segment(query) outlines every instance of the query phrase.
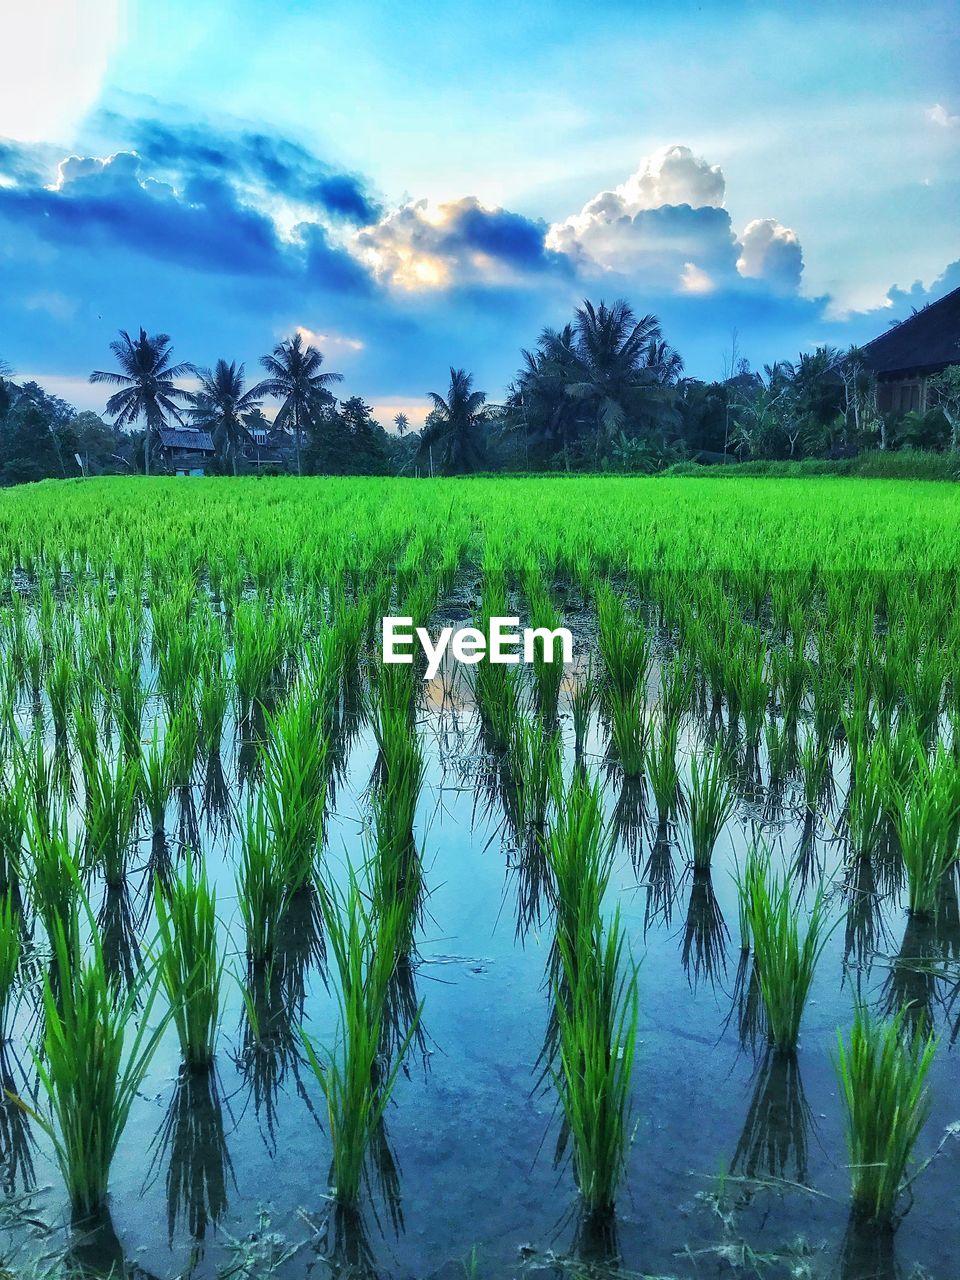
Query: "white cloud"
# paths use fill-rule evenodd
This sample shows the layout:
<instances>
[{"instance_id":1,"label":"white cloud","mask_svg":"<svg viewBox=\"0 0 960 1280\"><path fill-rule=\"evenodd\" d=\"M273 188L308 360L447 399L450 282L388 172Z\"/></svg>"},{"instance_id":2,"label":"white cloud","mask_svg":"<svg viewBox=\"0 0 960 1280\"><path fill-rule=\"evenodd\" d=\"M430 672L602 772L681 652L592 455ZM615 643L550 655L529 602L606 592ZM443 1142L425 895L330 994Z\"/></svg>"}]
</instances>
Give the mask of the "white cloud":
<instances>
[{"instance_id":1,"label":"white cloud","mask_svg":"<svg viewBox=\"0 0 960 1280\"><path fill-rule=\"evenodd\" d=\"M8 0L3 4L3 72L0 76L0 135L28 143L72 136L77 123L98 98L108 64L121 36L121 0L35 0L25 3Z\"/></svg>"},{"instance_id":2,"label":"white cloud","mask_svg":"<svg viewBox=\"0 0 960 1280\"><path fill-rule=\"evenodd\" d=\"M802 249L796 233L773 218L752 220L745 228L740 238L741 253L737 263L737 268L741 275L748 278L760 279L780 288L795 289L799 286L803 265Z\"/></svg>"},{"instance_id":3,"label":"white cloud","mask_svg":"<svg viewBox=\"0 0 960 1280\"><path fill-rule=\"evenodd\" d=\"M950 114L944 106L938 103L926 110L924 114L927 120L940 127L949 129L960 127L960 115Z\"/></svg>"},{"instance_id":4,"label":"white cloud","mask_svg":"<svg viewBox=\"0 0 960 1280\"><path fill-rule=\"evenodd\" d=\"M581 212L551 226L547 238L547 247L570 256L584 273L624 275L640 287L703 294L741 276L763 279L781 289L798 287L803 259L797 234L770 218L749 223L743 242L737 238L724 204L725 180L721 169L681 145L660 148L617 188L599 193L584 205Z\"/></svg>"},{"instance_id":5,"label":"white cloud","mask_svg":"<svg viewBox=\"0 0 960 1280\"><path fill-rule=\"evenodd\" d=\"M340 334L332 330L324 332L319 332L302 325L298 325L294 327L304 342L317 348L325 354L334 353L338 354L340 358L362 351L365 345L361 340Z\"/></svg>"}]
</instances>

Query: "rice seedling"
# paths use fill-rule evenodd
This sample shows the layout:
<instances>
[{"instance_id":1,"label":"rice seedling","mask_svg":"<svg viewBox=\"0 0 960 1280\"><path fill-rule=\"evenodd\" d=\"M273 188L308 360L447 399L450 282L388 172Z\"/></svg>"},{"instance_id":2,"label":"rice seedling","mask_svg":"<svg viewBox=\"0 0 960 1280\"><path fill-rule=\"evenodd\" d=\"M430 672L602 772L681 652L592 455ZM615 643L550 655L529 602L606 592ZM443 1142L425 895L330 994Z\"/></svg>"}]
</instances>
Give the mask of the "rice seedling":
<instances>
[{"instance_id":1,"label":"rice seedling","mask_svg":"<svg viewBox=\"0 0 960 1280\"><path fill-rule=\"evenodd\" d=\"M897 1201L912 1179L907 1175L914 1151L932 1105L925 1081L935 1053L936 1039L918 1029L911 1037L905 1033L903 1012L889 1022L876 1022L863 1007L856 1008L848 1047L838 1029L837 1070L844 1098L854 1214L884 1229L894 1228Z\"/></svg>"},{"instance_id":2,"label":"rice seedling","mask_svg":"<svg viewBox=\"0 0 960 1280\"><path fill-rule=\"evenodd\" d=\"M508 807L516 833L520 838L529 833L541 833L545 827L550 797L552 775L560 760L561 748L559 733L547 731L539 720L528 721L522 718L515 723L508 747L506 762L506 785L508 789Z\"/></svg>"},{"instance_id":3,"label":"rice seedling","mask_svg":"<svg viewBox=\"0 0 960 1280\"><path fill-rule=\"evenodd\" d=\"M574 747L576 760L582 759L586 738L592 717L599 702L600 686L590 661L586 671L575 676L573 688L570 697L570 702L574 731Z\"/></svg>"},{"instance_id":4,"label":"rice seedling","mask_svg":"<svg viewBox=\"0 0 960 1280\"><path fill-rule=\"evenodd\" d=\"M897 791L894 823L899 841L908 888L908 909L912 915L929 918L935 914L945 876L958 861L957 822L960 817L960 797L957 766L941 751L932 767L927 767L924 757L917 777L910 785Z\"/></svg>"},{"instance_id":5,"label":"rice seedling","mask_svg":"<svg viewBox=\"0 0 960 1280\"><path fill-rule=\"evenodd\" d=\"M212 1064L220 1015L223 966L218 937L216 910L216 890L209 885L204 865L196 872L188 852L184 872L166 885L156 881L154 900L158 926L158 968L179 1039L183 1061L190 1069L205 1070Z\"/></svg>"},{"instance_id":6,"label":"rice seedling","mask_svg":"<svg viewBox=\"0 0 960 1280\"><path fill-rule=\"evenodd\" d=\"M755 846L749 855L742 879L739 883L746 934L752 941L758 978L765 1008L770 1043L782 1054L790 1054L796 1051L801 1023L817 963L831 932L827 927L826 906L822 887L817 890L802 937L800 925L801 904L795 900L789 875L778 876L772 869L770 853Z\"/></svg>"},{"instance_id":7,"label":"rice seedling","mask_svg":"<svg viewBox=\"0 0 960 1280\"><path fill-rule=\"evenodd\" d=\"M659 831L664 833L683 801L680 785L680 771L677 753L679 730L678 717L662 714L649 737L644 760L645 773L652 789L657 810Z\"/></svg>"},{"instance_id":8,"label":"rice seedling","mask_svg":"<svg viewBox=\"0 0 960 1280\"><path fill-rule=\"evenodd\" d=\"M44 1034L42 1054L33 1053L40 1089L47 1105L42 1116L17 1099L49 1136L75 1217L84 1218L98 1211L106 1201L111 1165L133 1104L166 1024L161 1018L151 1029L151 1017L160 979L155 967L144 968L126 995L120 998L105 968L103 953L95 926L86 949L81 948L76 905L67 924L57 917L52 930L56 986L49 975L44 984Z\"/></svg>"},{"instance_id":9,"label":"rice seedling","mask_svg":"<svg viewBox=\"0 0 960 1280\"><path fill-rule=\"evenodd\" d=\"M20 911L12 889L8 887L0 896L0 1046L7 1041L9 1034L10 1007L20 966L22 950Z\"/></svg>"},{"instance_id":10,"label":"rice seedling","mask_svg":"<svg viewBox=\"0 0 960 1280\"><path fill-rule=\"evenodd\" d=\"M339 978L340 1025L336 1047L321 1058L305 1030L302 1034L306 1055L325 1097L332 1144L332 1191L339 1203L353 1205L359 1200L366 1156L383 1118L399 1069L415 1029L411 1027L392 1063L382 1070L379 1061L386 992L396 964L398 939L405 924L403 903L384 904L376 913L367 905L360 885L351 871L348 887L342 892L331 886L324 896L325 923Z\"/></svg>"},{"instance_id":11,"label":"rice seedling","mask_svg":"<svg viewBox=\"0 0 960 1280\"><path fill-rule=\"evenodd\" d=\"M415 816L425 773L425 762L416 732L404 713L395 711L388 714L383 710L379 732L383 768L381 776L371 795L373 826L373 900L379 913L395 901L405 909L405 921L398 935L398 956L409 956L414 948L414 932L423 888L422 871L414 833Z\"/></svg>"},{"instance_id":12,"label":"rice seedling","mask_svg":"<svg viewBox=\"0 0 960 1280\"><path fill-rule=\"evenodd\" d=\"M247 956L251 964L258 967L266 966L275 956L280 931L289 900L290 890L284 878L285 869L275 844L262 797L255 802L248 798L246 819L241 829L240 859L236 880L238 904L244 929Z\"/></svg>"},{"instance_id":13,"label":"rice seedling","mask_svg":"<svg viewBox=\"0 0 960 1280\"><path fill-rule=\"evenodd\" d=\"M735 804L727 773L725 755L718 747L703 757L694 756L690 760L690 779L683 789L684 802L687 818L684 834L686 848L695 870L709 870L713 851L722 829L734 810Z\"/></svg>"},{"instance_id":14,"label":"rice seedling","mask_svg":"<svg viewBox=\"0 0 960 1280\"><path fill-rule=\"evenodd\" d=\"M87 779L85 851L88 865L101 869L108 888L124 884L127 868L127 857L136 822L139 769L120 755L112 766L106 758L99 757Z\"/></svg>"},{"instance_id":15,"label":"rice seedling","mask_svg":"<svg viewBox=\"0 0 960 1280\"><path fill-rule=\"evenodd\" d=\"M638 686L625 695L611 689L608 699L608 713L610 721L611 743L614 754L627 778L639 778L643 776L644 756L647 733L646 706L643 688Z\"/></svg>"},{"instance_id":16,"label":"rice seedling","mask_svg":"<svg viewBox=\"0 0 960 1280\"><path fill-rule=\"evenodd\" d=\"M319 736L315 727L312 704L306 696L298 696L291 699L276 717L268 717L269 737L264 753L263 793L269 822L287 883L295 891L305 889L313 882L316 854L322 837L326 790L327 745Z\"/></svg>"},{"instance_id":17,"label":"rice seedling","mask_svg":"<svg viewBox=\"0 0 960 1280\"><path fill-rule=\"evenodd\" d=\"M152 835L156 835L164 830L167 807L173 787L173 769L168 748L159 741L159 728L155 722L151 740L145 750L141 748L138 779L140 792L147 809L151 824Z\"/></svg>"}]
</instances>

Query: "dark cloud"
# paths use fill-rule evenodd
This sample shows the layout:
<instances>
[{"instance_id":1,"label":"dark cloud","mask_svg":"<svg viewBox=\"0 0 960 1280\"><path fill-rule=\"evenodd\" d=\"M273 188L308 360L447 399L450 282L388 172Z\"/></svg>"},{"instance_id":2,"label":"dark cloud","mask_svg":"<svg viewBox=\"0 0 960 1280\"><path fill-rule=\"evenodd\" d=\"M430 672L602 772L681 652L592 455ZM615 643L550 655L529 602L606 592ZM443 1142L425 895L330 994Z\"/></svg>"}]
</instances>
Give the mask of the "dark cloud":
<instances>
[{"instance_id":1,"label":"dark cloud","mask_svg":"<svg viewBox=\"0 0 960 1280\"><path fill-rule=\"evenodd\" d=\"M115 113L101 112L100 123L110 135L119 136L153 166L179 173L215 173L227 179L261 185L271 193L318 206L331 217L359 224L374 221L382 209L359 176L345 172L320 160L305 147L287 138L249 131L223 134L203 125L171 125L155 119L127 119Z\"/></svg>"}]
</instances>

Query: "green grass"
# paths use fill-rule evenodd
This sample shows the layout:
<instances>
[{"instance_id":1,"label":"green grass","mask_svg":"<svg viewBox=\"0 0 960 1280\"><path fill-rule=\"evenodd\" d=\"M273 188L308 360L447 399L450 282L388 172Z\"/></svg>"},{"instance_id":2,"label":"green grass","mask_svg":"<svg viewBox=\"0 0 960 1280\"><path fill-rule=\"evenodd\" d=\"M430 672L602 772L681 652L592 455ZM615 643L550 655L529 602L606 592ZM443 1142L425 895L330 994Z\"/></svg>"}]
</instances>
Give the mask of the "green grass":
<instances>
[{"instance_id":1,"label":"green grass","mask_svg":"<svg viewBox=\"0 0 960 1280\"><path fill-rule=\"evenodd\" d=\"M202 862L198 873L193 867L193 855L188 850L183 872L164 885L158 878L155 888L155 908L158 926L158 963L164 989L178 1034L183 1061L190 1069L203 1070L212 1065L221 1010L221 991L223 971L216 914L216 890L210 886Z\"/></svg>"},{"instance_id":2,"label":"green grass","mask_svg":"<svg viewBox=\"0 0 960 1280\"><path fill-rule=\"evenodd\" d=\"M854 1214L886 1229L894 1225L897 1202L908 1181L914 1150L932 1105L925 1083L937 1042L918 1028L912 1036L908 1035L903 1012L890 1022L874 1021L866 1010L857 1008L848 1046L839 1030L837 1067L846 1111L846 1131L850 1162Z\"/></svg>"}]
</instances>

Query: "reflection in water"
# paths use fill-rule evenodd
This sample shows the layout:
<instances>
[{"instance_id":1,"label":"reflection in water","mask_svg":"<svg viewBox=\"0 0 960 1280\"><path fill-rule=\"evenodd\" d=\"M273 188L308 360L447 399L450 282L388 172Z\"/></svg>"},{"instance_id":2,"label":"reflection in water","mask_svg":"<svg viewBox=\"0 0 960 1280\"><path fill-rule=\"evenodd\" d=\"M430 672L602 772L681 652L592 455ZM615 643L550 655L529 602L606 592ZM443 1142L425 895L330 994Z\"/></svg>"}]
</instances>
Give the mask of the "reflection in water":
<instances>
[{"instance_id":1,"label":"reflection in water","mask_svg":"<svg viewBox=\"0 0 960 1280\"><path fill-rule=\"evenodd\" d=\"M156 1153L154 1164L168 1158L166 1183L168 1238L173 1241L178 1220L183 1217L192 1239L200 1241L206 1237L208 1227L219 1224L228 1206L227 1179L233 1180L233 1171L226 1143L221 1103L219 1098L215 1073L183 1070L165 1119L155 1139Z\"/></svg>"},{"instance_id":2,"label":"reflection in water","mask_svg":"<svg viewBox=\"0 0 960 1280\"><path fill-rule=\"evenodd\" d=\"M32 1134L29 1116L10 1096L24 1097L29 1080L19 1060L6 1042L0 1042L0 1088L2 1092L0 1103L0 1187L7 1196L32 1188L36 1183L33 1159L33 1152L36 1144Z\"/></svg>"},{"instance_id":3,"label":"reflection in water","mask_svg":"<svg viewBox=\"0 0 960 1280\"><path fill-rule=\"evenodd\" d=\"M730 1166L731 1172L752 1179L768 1177L788 1180L806 1185L808 1181L808 1133L812 1124L812 1114L804 1093L797 1057L793 1054L781 1054L769 1049L757 1069L752 1097L743 1128Z\"/></svg>"},{"instance_id":4,"label":"reflection in water","mask_svg":"<svg viewBox=\"0 0 960 1280\"><path fill-rule=\"evenodd\" d=\"M839 1260L838 1274L839 1280L902 1280L902 1271L897 1261L895 1247L895 1237L893 1231L878 1228L876 1224L862 1221L855 1214L851 1214L844 1237Z\"/></svg>"},{"instance_id":5,"label":"reflection in water","mask_svg":"<svg viewBox=\"0 0 960 1280\"><path fill-rule=\"evenodd\" d=\"M646 788L644 779L624 776L612 816L611 825L614 839L623 846L629 855L634 868L639 867L642 845L642 834L646 816Z\"/></svg>"},{"instance_id":6,"label":"reflection in water","mask_svg":"<svg viewBox=\"0 0 960 1280\"><path fill-rule=\"evenodd\" d=\"M375 1256L362 1210L349 1206L335 1204L331 1209L318 1238L316 1249L325 1264L326 1270L332 1280L377 1280L380 1274L377 1269Z\"/></svg>"},{"instance_id":7,"label":"reflection in water","mask_svg":"<svg viewBox=\"0 0 960 1280\"><path fill-rule=\"evenodd\" d=\"M137 934L137 922L128 888L125 884L106 887L97 918L103 951L104 965L108 976L128 991L136 982L142 962L141 950Z\"/></svg>"},{"instance_id":8,"label":"reflection in water","mask_svg":"<svg viewBox=\"0 0 960 1280\"><path fill-rule=\"evenodd\" d=\"M682 946L682 963L690 983L695 989L702 978L713 985L721 973L726 973L726 945L729 935L713 886L710 870L693 870L690 896L684 930Z\"/></svg>"},{"instance_id":9,"label":"reflection in water","mask_svg":"<svg viewBox=\"0 0 960 1280\"><path fill-rule=\"evenodd\" d=\"M919 1029L926 1033L934 1028L935 1008L939 1002L948 1006L953 1004L957 989L955 983L949 993L943 991L945 966L956 958L960 941L960 923L957 912L957 886L951 874L950 883L944 886L935 916L931 921L909 915L899 951L893 962L883 990L885 1011L892 1016L903 1008L905 1020L911 1030Z\"/></svg>"},{"instance_id":10,"label":"reflection in water","mask_svg":"<svg viewBox=\"0 0 960 1280\"><path fill-rule=\"evenodd\" d=\"M228 836L233 824L233 812L230 789L224 770L219 747L208 754L204 771L202 794L202 814L205 818L208 832L224 838Z\"/></svg>"},{"instance_id":11,"label":"reflection in water","mask_svg":"<svg viewBox=\"0 0 960 1280\"><path fill-rule=\"evenodd\" d=\"M75 1280L158 1280L154 1273L127 1259L115 1229L108 1209L104 1208L95 1215L74 1222L68 1251L65 1260L63 1273Z\"/></svg>"},{"instance_id":12,"label":"reflection in water","mask_svg":"<svg viewBox=\"0 0 960 1280\"><path fill-rule=\"evenodd\" d=\"M847 866L844 881L844 891L847 901L844 930L844 966L855 970L858 997L862 998L862 983L869 978L874 958L885 942L886 930L872 862L869 858L856 857Z\"/></svg>"},{"instance_id":13,"label":"reflection in water","mask_svg":"<svg viewBox=\"0 0 960 1280\"><path fill-rule=\"evenodd\" d=\"M666 823L658 827L657 835L642 873L641 883L646 885L646 897L644 917L644 936L652 925L661 920L667 928L671 924L677 889L677 882L673 856L673 845L667 833Z\"/></svg>"},{"instance_id":14,"label":"reflection in water","mask_svg":"<svg viewBox=\"0 0 960 1280\"><path fill-rule=\"evenodd\" d=\"M758 1043L767 1043L767 1031L765 1011L755 959L749 950L741 947L731 1004L731 1009L724 1024L724 1032L732 1018L736 1017L739 1044L744 1049L755 1053Z\"/></svg>"}]
</instances>

